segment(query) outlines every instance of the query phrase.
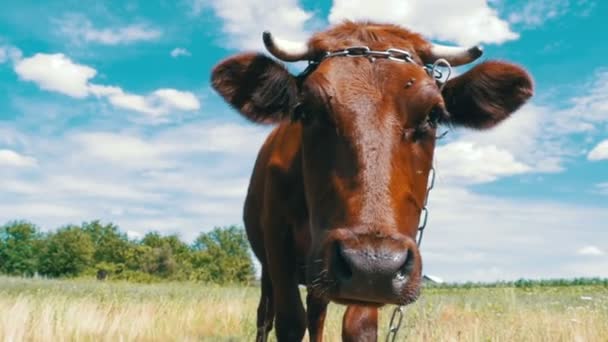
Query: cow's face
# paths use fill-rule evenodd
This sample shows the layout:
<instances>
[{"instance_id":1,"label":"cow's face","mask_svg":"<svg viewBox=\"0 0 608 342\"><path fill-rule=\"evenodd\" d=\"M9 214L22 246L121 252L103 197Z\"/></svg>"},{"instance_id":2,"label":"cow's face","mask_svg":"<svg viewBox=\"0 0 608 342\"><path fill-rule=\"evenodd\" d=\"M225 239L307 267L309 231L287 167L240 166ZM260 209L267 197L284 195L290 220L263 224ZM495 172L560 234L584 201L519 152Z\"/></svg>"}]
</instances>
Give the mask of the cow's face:
<instances>
[{"instance_id":1,"label":"cow's face","mask_svg":"<svg viewBox=\"0 0 608 342\"><path fill-rule=\"evenodd\" d=\"M408 63L385 59L334 57L325 59L305 78L295 78L280 65L263 55L245 54L228 59L213 69L213 84L220 94L247 117L257 122L274 122L291 118L301 124L303 179L312 237L312 245L307 271L312 289L334 301L348 303L382 304L386 303L407 304L417 297L421 278L421 257L415 242L418 224L426 193L427 181L432 164L437 125L447 123L481 129L492 127L507 117L531 96L532 86L529 76L520 68L506 63L486 62L449 81L442 90L421 65L437 60L437 49L417 35L393 26L347 23L313 37L299 56L285 52L267 35L265 41L270 51L285 60L307 59L327 51L336 51L353 46L367 46L374 50L401 49L411 52L413 61ZM447 59L456 64L468 63L480 55L479 50L448 51Z\"/></svg>"}]
</instances>

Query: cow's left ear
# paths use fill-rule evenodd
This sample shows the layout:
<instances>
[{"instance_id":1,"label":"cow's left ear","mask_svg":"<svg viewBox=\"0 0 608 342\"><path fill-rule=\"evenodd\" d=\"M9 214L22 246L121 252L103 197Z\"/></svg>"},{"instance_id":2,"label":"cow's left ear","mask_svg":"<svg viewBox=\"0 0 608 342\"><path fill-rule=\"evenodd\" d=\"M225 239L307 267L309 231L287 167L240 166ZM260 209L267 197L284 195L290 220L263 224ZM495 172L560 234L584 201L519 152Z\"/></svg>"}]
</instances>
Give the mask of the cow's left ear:
<instances>
[{"instance_id":1,"label":"cow's left ear","mask_svg":"<svg viewBox=\"0 0 608 342\"><path fill-rule=\"evenodd\" d=\"M212 86L226 101L248 119L257 123L276 123L287 117L297 102L297 94L298 90L296 80L283 65L264 55L255 53L244 53L227 58L212 69L211 80Z\"/></svg>"},{"instance_id":2,"label":"cow's left ear","mask_svg":"<svg viewBox=\"0 0 608 342\"><path fill-rule=\"evenodd\" d=\"M480 64L463 74L448 81L443 90L443 95L450 117L449 121L455 125L459 125L477 129L487 129L493 127L508 117L529 99L533 93L533 83L531 78L525 70L518 66L503 62L489 61Z\"/></svg>"}]
</instances>

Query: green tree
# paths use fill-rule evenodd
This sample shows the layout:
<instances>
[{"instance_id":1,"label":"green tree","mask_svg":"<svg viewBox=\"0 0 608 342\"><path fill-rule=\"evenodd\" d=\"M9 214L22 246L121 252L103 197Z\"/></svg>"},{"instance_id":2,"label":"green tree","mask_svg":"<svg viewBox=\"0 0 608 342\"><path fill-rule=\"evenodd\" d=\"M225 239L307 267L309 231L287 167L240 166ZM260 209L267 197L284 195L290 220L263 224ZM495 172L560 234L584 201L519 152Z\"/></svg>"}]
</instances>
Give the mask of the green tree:
<instances>
[{"instance_id":1,"label":"green tree","mask_svg":"<svg viewBox=\"0 0 608 342\"><path fill-rule=\"evenodd\" d=\"M141 267L143 271L152 274L165 278L171 278L175 279L176 277L180 279L187 278L191 268L190 264L191 254L189 246L180 240L177 235L162 236L157 232L150 232L144 236L141 242L143 247L148 247L144 251L141 261Z\"/></svg>"},{"instance_id":2,"label":"green tree","mask_svg":"<svg viewBox=\"0 0 608 342\"><path fill-rule=\"evenodd\" d=\"M97 220L91 222L82 224L82 230L90 237L95 249L93 256L94 263L97 270L102 269L113 274L120 273L124 268L131 251L134 247L134 243L130 242L126 234L122 233L116 225L109 223L104 225Z\"/></svg>"},{"instance_id":3,"label":"green tree","mask_svg":"<svg viewBox=\"0 0 608 342\"><path fill-rule=\"evenodd\" d=\"M23 221L17 221L6 224L0 228L0 272L13 275L19 275L32 276L36 272L38 264L37 263L41 240L41 235L38 228L31 223Z\"/></svg>"},{"instance_id":4,"label":"green tree","mask_svg":"<svg viewBox=\"0 0 608 342\"><path fill-rule=\"evenodd\" d=\"M200 234L195 241L193 245L194 252L193 259L193 265L197 271L197 277L199 280L219 283L236 282L247 282L251 280L254 274L253 264L249 250L249 244L243 229L236 226L231 226L224 228L215 227L212 231Z\"/></svg>"},{"instance_id":5,"label":"green tree","mask_svg":"<svg viewBox=\"0 0 608 342\"><path fill-rule=\"evenodd\" d=\"M40 273L53 277L68 276L76 276L82 273L89 267L93 266L95 248L90 236L82 228L75 226L66 226L47 236L41 257L40 264Z\"/></svg>"}]
</instances>

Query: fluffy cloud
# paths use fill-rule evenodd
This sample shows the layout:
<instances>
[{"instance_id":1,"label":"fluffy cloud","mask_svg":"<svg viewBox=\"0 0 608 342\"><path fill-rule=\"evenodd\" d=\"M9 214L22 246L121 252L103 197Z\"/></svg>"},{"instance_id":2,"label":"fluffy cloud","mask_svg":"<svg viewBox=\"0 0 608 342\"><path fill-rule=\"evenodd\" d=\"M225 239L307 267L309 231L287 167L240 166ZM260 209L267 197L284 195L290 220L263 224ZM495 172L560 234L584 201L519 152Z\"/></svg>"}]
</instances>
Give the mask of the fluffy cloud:
<instances>
[{"instance_id":1,"label":"fluffy cloud","mask_svg":"<svg viewBox=\"0 0 608 342\"><path fill-rule=\"evenodd\" d=\"M99 29L94 26L91 21L84 17L79 15L69 15L58 21L59 30L62 34L68 36L74 43L95 43L107 45L113 45L126 44L143 41L150 41L158 39L162 35L162 31L145 24L139 23L120 27Z\"/></svg>"},{"instance_id":2,"label":"fluffy cloud","mask_svg":"<svg viewBox=\"0 0 608 342\"><path fill-rule=\"evenodd\" d=\"M16 62L21 58L22 54L21 50L12 46L6 45L0 45L0 64L4 63L8 61Z\"/></svg>"},{"instance_id":3,"label":"fluffy cloud","mask_svg":"<svg viewBox=\"0 0 608 342\"><path fill-rule=\"evenodd\" d=\"M155 116L166 114L172 110L193 111L200 109L200 104L195 95L189 92L180 91L166 88L157 90L147 96L125 93L119 87L112 87L96 86L94 91L101 96L107 96L110 103L118 107L143 113Z\"/></svg>"},{"instance_id":4,"label":"fluffy cloud","mask_svg":"<svg viewBox=\"0 0 608 342\"><path fill-rule=\"evenodd\" d=\"M436 151L437 155L436 165L442 172L442 177L449 178L459 183L479 183L490 182L503 177L525 173L531 171L530 167L516 160L514 156L508 151L497 147L493 145L487 145L483 146L467 141L458 141L438 147Z\"/></svg>"},{"instance_id":5,"label":"fluffy cloud","mask_svg":"<svg viewBox=\"0 0 608 342\"><path fill-rule=\"evenodd\" d=\"M552 121L553 130L560 134L585 133L602 133L608 126L608 70L600 69L593 74L592 79L578 88L587 90L571 99L566 109L556 110L556 114Z\"/></svg>"},{"instance_id":6,"label":"fluffy cloud","mask_svg":"<svg viewBox=\"0 0 608 342\"><path fill-rule=\"evenodd\" d=\"M594 161L604 160L608 160L608 140L604 140L604 141L600 143L589 152L588 156L587 156L589 160Z\"/></svg>"},{"instance_id":7,"label":"fluffy cloud","mask_svg":"<svg viewBox=\"0 0 608 342\"><path fill-rule=\"evenodd\" d=\"M14 151L6 149L0 149L0 166L8 167L28 167L35 166L37 163L34 158L22 155Z\"/></svg>"},{"instance_id":8,"label":"fluffy cloud","mask_svg":"<svg viewBox=\"0 0 608 342\"><path fill-rule=\"evenodd\" d=\"M581 206L550 201L520 199L512 200L477 194L464 188L451 186L439 176L437 187L431 193L429 201L429 223L422 245L422 253L426 272L439 275L450 281L512 279L523 277L537 278L587 276L608 276L608 270L598 266L605 264L607 260L600 258L588 260L571 246L587 246L594 241L608 241L608 233L601 225L608 220L608 212L605 207ZM593 267L580 267L586 263Z\"/></svg>"},{"instance_id":9,"label":"fluffy cloud","mask_svg":"<svg viewBox=\"0 0 608 342\"><path fill-rule=\"evenodd\" d=\"M608 182L604 183L602 183L596 184L596 187L599 192L599 193L608 195Z\"/></svg>"},{"instance_id":10,"label":"fluffy cloud","mask_svg":"<svg viewBox=\"0 0 608 342\"><path fill-rule=\"evenodd\" d=\"M41 155L40 166L27 174L17 171L2 176L0 187L8 196L0 197L0 222L21 218L34 221L46 228L54 228L63 224L98 218L115 222L125 229L141 233L151 230L178 232L188 239L194 238L200 231L215 226L241 222L241 209L256 152L270 129L263 127L207 120L180 126L162 126L148 133L131 130L123 131L88 131L65 134L51 139L28 134L25 142L36 155ZM28 202L39 208L40 212L26 212ZM53 203L56 213L48 213L52 208L44 203Z\"/></svg>"},{"instance_id":11,"label":"fluffy cloud","mask_svg":"<svg viewBox=\"0 0 608 342\"><path fill-rule=\"evenodd\" d=\"M542 25L546 22L566 15L575 16L587 16L593 10L596 5L596 1L590 1L584 0L580 1L560 0L538 0L531 2L524 3L508 2L501 2L497 1L497 6L501 8L504 12L509 12L508 20L512 24L525 29L533 29Z\"/></svg>"},{"instance_id":12,"label":"fluffy cloud","mask_svg":"<svg viewBox=\"0 0 608 342\"><path fill-rule=\"evenodd\" d=\"M165 106L166 106L181 110L188 111L198 110L200 108L200 104L198 100L192 93L188 92L179 91L174 89L159 89L152 94Z\"/></svg>"},{"instance_id":13,"label":"fluffy cloud","mask_svg":"<svg viewBox=\"0 0 608 342\"><path fill-rule=\"evenodd\" d=\"M522 24L530 28L541 26L546 21L568 13L569 4L569 0L545 1L529 2L521 9L510 14L509 17L509 22L516 24Z\"/></svg>"},{"instance_id":14,"label":"fluffy cloud","mask_svg":"<svg viewBox=\"0 0 608 342\"><path fill-rule=\"evenodd\" d=\"M77 64L63 54L45 54L39 53L31 57L20 60L15 64L14 69L21 79L34 82L42 89L53 91L77 98L82 98L92 95L102 98L106 98L114 106L154 116L165 115L173 110L184 111L194 111L200 109L200 104L195 95L189 92L168 88L159 89L146 96L124 92L120 87L95 84L88 82L98 73L95 69L85 65Z\"/></svg>"},{"instance_id":15,"label":"fluffy cloud","mask_svg":"<svg viewBox=\"0 0 608 342\"><path fill-rule=\"evenodd\" d=\"M171 56L175 58L182 56L191 56L191 53L187 50L188 49L176 47L178 48L174 48L170 53Z\"/></svg>"},{"instance_id":16,"label":"fluffy cloud","mask_svg":"<svg viewBox=\"0 0 608 342\"><path fill-rule=\"evenodd\" d=\"M591 245L587 246L586 246L578 250L578 254L582 255L593 256L601 256L606 254L599 248L595 246Z\"/></svg>"},{"instance_id":17,"label":"fluffy cloud","mask_svg":"<svg viewBox=\"0 0 608 342\"><path fill-rule=\"evenodd\" d=\"M491 8L486 0L471 0L461 1L439 0L419 0L413 1L391 0L376 1L352 0L335 0L330 12L329 21L333 24L345 19L356 20L371 20L383 22L391 22L409 27L431 38L468 45L479 43L501 43L518 38L518 34L512 31L507 21L499 17L497 11Z\"/></svg>"},{"instance_id":18,"label":"fluffy cloud","mask_svg":"<svg viewBox=\"0 0 608 342\"><path fill-rule=\"evenodd\" d=\"M449 134L446 142L441 142L436 151L436 166L442 177L456 184L471 184L492 182L498 179L510 176L529 173L551 173L563 171L563 158L570 152L560 141L556 141L550 136L546 123L552 120L551 109L533 104L528 104L496 127L486 131L478 131L466 129L457 129Z\"/></svg>"},{"instance_id":19,"label":"fluffy cloud","mask_svg":"<svg viewBox=\"0 0 608 342\"><path fill-rule=\"evenodd\" d=\"M608 159L608 143L604 133L608 127L608 72L600 70L593 74L593 79L578 86L585 91L559 105L539 105L533 102L524 106L497 127L487 131L475 131L464 129L457 129L447 136L447 141L438 147L438 167L450 175L449 167L441 168L442 164L459 165L455 170L471 172L477 170L479 177L470 181L481 182L484 178L481 172L490 168L485 161L500 156L503 166L508 166L511 171L498 174L493 177L486 173L486 181L491 181L497 178L525 172L544 173L563 172L567 163L576 158L586 157L588 160L595 161ZM481 146L490 155L471 160L473 155L479 155ZM471 150L472 154L454 153L457 148L461 150L466 147ZM600 143L589 151L589 143L599 139ZM450 149L452 150L448 157L444 152ZM498 154L489 153L494 147ZM458 179L459 173L456 173L453 179ZM584 139L581 139L580 133L584 134ZM524 172L522 165L528 167Z\"/></svg>"},{"instance_id":20,"label":"fluffy cloud","mask_svg":"<svg viewBox=\"0 0 608 342\"><path fill-rule=\"evenodd\" d=\"M88 81L96 75L97 71L93 68L75 63L63 54L59 53L55 54L49 54L37 53L34 56L20 60L15 65L15 71L23 81L24 80L35 82L40 88L51 91L55 91L66 95L78 98L85 98L88 94Z\"/></svg>"},{"instance_id":21,"label":"fluffy cloud","mask_svg":"<svg viewBox=\"0 0 608 342\"><path fill-rule=\"evenodd\" d=\"M264 1L248 0L221 0L215 1L193 0L193 11L199 12L206 8L212 9L216 16L223 20L222 30L230 38L225 42L229 47L241 49L263 49L262 34L263 30L269 30L284 39L293 40L308 40L309 34L305 28L305 24L313 17L312 13L306 11L298 4L298 0L268 0Z\"/></svg>"}]
</instances>

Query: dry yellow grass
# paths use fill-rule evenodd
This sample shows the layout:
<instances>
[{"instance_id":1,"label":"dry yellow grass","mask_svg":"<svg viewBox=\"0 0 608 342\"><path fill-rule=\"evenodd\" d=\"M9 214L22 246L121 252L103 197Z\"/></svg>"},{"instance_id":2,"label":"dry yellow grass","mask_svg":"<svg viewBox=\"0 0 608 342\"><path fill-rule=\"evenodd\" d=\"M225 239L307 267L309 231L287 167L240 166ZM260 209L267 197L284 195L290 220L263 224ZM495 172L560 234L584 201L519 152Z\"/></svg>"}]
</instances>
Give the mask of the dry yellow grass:
<instances>
[{"instance_id":1,"label":"dry yellow grass","mask_svg":"<svg viewBox=\"0 0 608 342\"><path fill-rule=\"evenodd\" d=\"M10 341L253 341L258 289L253 287L214 287L191 284L164 284L148 285L87 281L32 280L0 277L0 340ZM451 289L425 289L422 298L406 310L405 325L398 338L401 341L608 341L608 288L599 286L575 286L526 289L503 288ZM327 341L339 341L342 307L331 305L325 335ZM392 308L386 308L381 315L382 337Z\"/></svg>"}]
</instances>

